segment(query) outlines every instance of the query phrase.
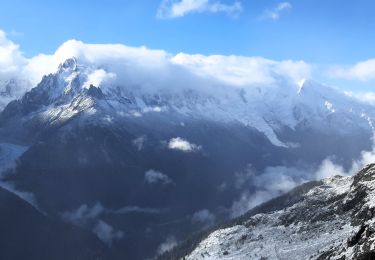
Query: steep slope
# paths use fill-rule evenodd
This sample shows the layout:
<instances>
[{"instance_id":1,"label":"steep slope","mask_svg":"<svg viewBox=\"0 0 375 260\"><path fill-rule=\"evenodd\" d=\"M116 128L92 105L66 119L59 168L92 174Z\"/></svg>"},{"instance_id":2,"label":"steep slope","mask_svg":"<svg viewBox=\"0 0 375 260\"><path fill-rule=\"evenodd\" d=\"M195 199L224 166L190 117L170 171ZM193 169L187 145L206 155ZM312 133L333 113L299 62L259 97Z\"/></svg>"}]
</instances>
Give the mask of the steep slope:
<instances>
[{"instance_id":1,"label":"steep slope","mask_svg":"<svg viewBox=\"0 0 375 260\"><path fill-rule=\"evenodd\" d=\"M235 220L226 227L213 232L201 241L192 252L183 259L372 259L375 254L375 221L374 217L375 175L375 164L367 166L356 175L352 177L344 177L338 176L326 179L319 183L314 183L308 188L297 188L288 194L261 205L240 218ZM164 257L177 258L177 253L181 248ZM294 201L289 200L294 197Z\"/></svg>"}]
</instances>

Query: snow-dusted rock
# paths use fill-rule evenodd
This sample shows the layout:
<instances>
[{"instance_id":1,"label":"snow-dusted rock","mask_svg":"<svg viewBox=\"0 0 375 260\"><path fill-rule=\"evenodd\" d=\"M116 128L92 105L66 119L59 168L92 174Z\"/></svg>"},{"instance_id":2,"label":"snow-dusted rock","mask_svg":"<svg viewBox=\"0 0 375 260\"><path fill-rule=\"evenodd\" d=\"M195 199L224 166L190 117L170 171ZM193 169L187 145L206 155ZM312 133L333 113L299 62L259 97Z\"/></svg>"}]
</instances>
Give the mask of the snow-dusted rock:
<instances>
[{"instance_id":1,"label":"snow-dusted rock","mask_svg":"<svg viewBox=\"0 0 375 260\"><path fill-rule=\"evenodd\" d=\"M214 231L201 241L195 249L184 258L189 259L292 259L373 259L375 252L375 164L367 166L356 175L351 177L345 177L337 176L323 180L312 188L302 193L299 201L279 210L272 211L251 215L251 210L248 217L242 217L240 221L234 221L235 225ZM258 209L266 208L271 203L277 203L272 201L258 207Z\"/></svg>"}]
</instances>

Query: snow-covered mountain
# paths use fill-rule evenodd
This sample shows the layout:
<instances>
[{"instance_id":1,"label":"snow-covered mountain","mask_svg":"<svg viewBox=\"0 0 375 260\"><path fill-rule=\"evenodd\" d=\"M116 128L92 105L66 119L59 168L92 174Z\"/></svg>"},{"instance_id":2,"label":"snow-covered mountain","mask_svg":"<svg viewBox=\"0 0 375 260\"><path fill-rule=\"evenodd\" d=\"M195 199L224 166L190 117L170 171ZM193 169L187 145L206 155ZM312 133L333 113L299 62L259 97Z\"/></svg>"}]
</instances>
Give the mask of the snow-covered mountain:
<instances>
[{"instance_id":1,"label":"snow-covered mountain","mask_svg":"<svg viewBox=\"0 0 375 260\"><path fill-rule=\"evenodd\" d=\"M337 90L309 80L297 85L282 78L267 85L253 85L242 88L196 80L180 86L147 86L130 81L113 80L123 76L111 70L109 66L98 66L72 58L63 62L55 73L44 76L39 84L18 99L10 102L0 114L0 152L12 161L2 159L1 185L18 194L31 195L34 206L50 218L77 226L95 235L111 250L111 259L143 259L162 252L170 244L182 240L193 232L233 216L233 206L246 196L256 194L265 182L254 183L254 179L272 171L275 180L284 173L280 169L294 169L292 174L286 176L287 184L273 192L272 197L303 181L315 179L314 171L326 157L331 157L345 167L351 166L351 161L361 156L362 151L372 149L374 107L365 104ZM299 172L299 166L312 171ZM249 206L245 204L242 211L246 211Z\"/></svg>"},{"instance_id":2,"label":"snow-covered mountain","mask_svg":"<svg viewBox=\"0 0 375 260\"><path fill-rule=\"evenodd\" d=\"M348 177L336 176L317 182L308 183L298 187L286 194L263 204L257 207L238 219L234 220L223 228L217 229L204 238L182 259L312 259L373 259L375 255L375 223L374 214L375 206L374 202L375 192L375 164L367 166L354 176ZM164 258L180 259L178 255L184 252L180 247L180 251L176 250Z\"/></svg>"},{"instance_id":3,"label":"snow-covered mountain","mask_svg":"<svg viewBox=\"0 0 375 260\"><path fill-rule=\"evenodd\" d=\"M220 85L200 88L194 87L190 88L160 89L146 89L141 86L128 85L124 86L115 85L109 81L101 80L98 86L91 84L102 74L116 76L103 69L78 64L76 59L72 58L61 64L57 72L44 77L39 85L26 94L21 100L11 103L2 114L2 123L8 114L13 118L16 111L26 120L37 119L44 125L62 124L78 115L96 116L95 120L120 121L128 118L141 117L146 114L160 113L194 119L216 121L222 123L239 123L247 127L254 128L266 136L273 145L284 147L299 145L283 137L283 130L288 129L293 131L302 127L306 127L327 133L333 132L347 134L359 129L368 132L372 132L372 123L375 113L374 107L361 103L357 100L337 90L309 80L296 84L281 79L277 84L266 86L253 86L245 89Z\"/></svg>"}]
</instances>

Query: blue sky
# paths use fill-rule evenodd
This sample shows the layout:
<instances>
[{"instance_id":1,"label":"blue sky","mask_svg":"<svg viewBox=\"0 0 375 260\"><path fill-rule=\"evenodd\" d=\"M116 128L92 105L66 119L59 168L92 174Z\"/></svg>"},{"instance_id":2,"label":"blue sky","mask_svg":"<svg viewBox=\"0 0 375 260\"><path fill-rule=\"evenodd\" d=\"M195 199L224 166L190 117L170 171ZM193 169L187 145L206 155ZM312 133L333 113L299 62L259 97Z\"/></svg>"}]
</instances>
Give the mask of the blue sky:
<instances>
[{"instance_id":1,"label":"blue sky","mask_svg":"<svg viewBox=\"0 0 375 260\"><path fill-rule=\"evenodd\" d=\"M0 17L0 29L6 32L8 38L20 45L25 56L31 57L39 53L52 53L64 42L69 39L76 39L90 43L120 43L132 46L144 45L152 49L162 49L173 54L181 52L189 53L258 56L276 60L302 60L310 64L318 64L322 67L335 65L348 66L375 57L375 35L372 30L375 26L375 1L369 0L291 0L287 1L265 0L189 0L193 2L206 2L205 10L186 12L179 16L168 15L158 16L163 4L163 0L108 0L104 1L94 0L67 0L63 1L41 0L1 0ZM164 0L166 7L183 0ZM367 88L373 85L362 80L359 84ZM336 80L331 84L354 84ZM220 4L220 10L210 8L216 4ZM238 8L227 10L237 4Z\"/></svg>"},{"instance_id":2,"label":"blue sky","mask_svg":"<svg viewBox=\"0 0 375 260\"><path fill-rule=\"evenodd\" d=\"M345 1L333 0L308 0L288 1L293 7L281 14L279 20L261 19L263 12L275 8L281 1L261 0L241 0L242 10L236 17L223 13L208 13L190 14L174 19L158 19L156 16L161 0L109 0L105 1L91 0L67 0L63 1L39 0L28 1L14 0L1 0L0 17L0 27L7 32L12 32L9 37L22 46L22 50L29 56L42 52L53 52L62 42L73 38L92 43L123 43L129 45L145 45L151 48L161 48L173 53L181 52L211 54L231 54L266 57L272 59L301 59L311 63L351 63L374 56L375 36L373 32L375 25L375 2L368 0ZM223 1L223 3L232 4L233 0Z\"/></svg>"}]
</instances>

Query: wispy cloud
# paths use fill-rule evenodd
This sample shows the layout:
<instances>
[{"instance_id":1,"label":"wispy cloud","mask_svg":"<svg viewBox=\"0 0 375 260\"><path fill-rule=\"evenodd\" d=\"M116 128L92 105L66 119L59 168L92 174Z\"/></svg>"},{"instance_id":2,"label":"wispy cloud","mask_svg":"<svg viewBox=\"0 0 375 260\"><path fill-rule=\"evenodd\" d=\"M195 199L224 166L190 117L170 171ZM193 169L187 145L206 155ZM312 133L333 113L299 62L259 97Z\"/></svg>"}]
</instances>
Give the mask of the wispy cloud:
<instances>
[{"instance_id":1,"label":"wispy cloud","mask_svg":"<svg viewBox=\"0 0 375 260\"><path fill-rule=\"evenodd\" d=\"M99 239L111 246L113 241L121 239L124 235L124 234L121 230L117 230L113 227L107 223L101 220L99 220L93 229L94 234L96 234Z\"/></svg>"},{"instance_id":2,"label":"wispy cloud","mask_svg":"<svg viewBox=\"0 0 375 260\"><path fill-rule=\"evenodd\" d=\"M207 209L202 209L202 210L195 212L192 216L192 221L195 222L202 223L207 225L211 225L214 224L216 218L214 214L212 213Z\"/></svg>"},{"instance_id":3,"label":"wispy cloud","mask_svg":"<svg viewBox=\"0 0 375 260\"><path fill-rule=\"evenodd\" d=\"M97 203L91 207L85 204L81 205L80 207L75 210L69 212L65 212L62 214L62 218L66 221L74 224L80 226L84 225L91 220L94 219L98 218L102 213L104 213L105 209L100 202Z\"/></svg>"},{"instance_id":4,"label":"wispy cloud","mask_svg":"<svg viewBox=\"0 0 375 260\"><path fill-rule=\"evenodd\" d=\"M159 255L165 252L170 250L177 245L177 241L174 235L169 235L164 242L160 244L157 250L157 254Z\"/></svg>"},{"instance_id":5,"label":"wispy cloud","mask_svg":"<svg viewBox=\"0 0 375 260\"><path fill-rule=\"evenodd\" d=\"M145 172L145 181L149 184L164 184L162 185L172 184L173 182L168 176L158 171L156 171L152 169L151 169Z\"/></svg>"},{"instance_id":6,"label":"wispy cloud","mask_svg":"<svg viewBox=\"0 0 375 260\"><path fill-rule=\"evenodd\" d=\"M234 16L238 15L242 10L242 5L240 1L236 1L231 4L225 4L220 1L204 0L182 0L178 1L174 0L163 0L161 3L157 12L157 17L161 19L169 19L182 17L188 14L197 13L223 13Z\"/></svg>"},{"instance_id":7,"label":"wispy cloud","mask_svg":"<svg viewBox=\"0 0 375 260\"><path fill-rule=\"evenodd\" d=\"M263 20L278 20L281 16L281 15L287 11L292 9L292 7L291 3L287 2L282 2L272 9L266 9L263 13L260 18Z\"/></svg>"},{"instance_id":8,"label":"wispy cloud","mask_svg":"<svg viewBox=\"0 0 375 260\"><path fill-rule=\"evenodd\" d=\"M367 59L369 60L361 61L353 65L345 67L341 66L337 66L332 68L328 70L328 75L333 78L336 78L350 80L356 80L366 82L371 80L375 80L375 59Z\"/></svg>"},{"instance_id":9,"label":"wispy cloud","mask_svg":"<svg viewBox=\"0 0 375 260\"><path fill-rule=\"evenodd\" d=\"M124 231L118 230L110 223L103 221L102 217L105 215L121 214L160 214L164 213L167 209L150 208L146 207L134 206L127 206L117 209L107 208L103 206L100 202L98 202L91 206L84 204L74 210L65 212L61 214L62 219L65 221L92 231L99 239L111 246L114 240L120 240L124 235Z\"/></svg>"},{"instance_id":10,"label":"wispy cloud","mask_svg":"<svg viewBox=\"0 0 375 260\"><path fill-rule=\"evenodd\" d=\"M144 147L144 145L146 141L147 137L145 136L141 136L137 138L132 141L132 144L136 147L138 151L141 151Z\"/></svg>"},{"instance_id":11,"label":"wispy cloud","mask_svg":"<svg viewBox=\"0 0 375 260\"><path fill-rule=\"evenodd\" d=\"M286 192L309 179L309 173L304 169L291 168L283 166L268 167L261 173L257 172L250 165L245 168L243 174L235 174L235 182L236 188L239 188L238 183L240 178L241 186L245 187L245 185L255 187L255 192L250 192L246 190L242 193L238 200L235 201L232 206L231 213L233 217L241 215L250 209L270 199Z\"/></svg>"}]
</instances>

